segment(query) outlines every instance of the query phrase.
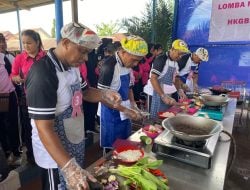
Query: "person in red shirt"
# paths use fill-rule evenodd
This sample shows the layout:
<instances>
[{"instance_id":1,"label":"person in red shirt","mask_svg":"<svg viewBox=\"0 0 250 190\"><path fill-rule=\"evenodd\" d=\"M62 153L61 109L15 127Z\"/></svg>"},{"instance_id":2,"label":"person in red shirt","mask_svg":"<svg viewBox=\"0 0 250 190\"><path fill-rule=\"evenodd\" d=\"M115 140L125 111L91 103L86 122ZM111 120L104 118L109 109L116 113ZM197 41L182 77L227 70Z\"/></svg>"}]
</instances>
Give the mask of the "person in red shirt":
<instances>
[{"instance_id":1,"label":"person in red shirt","mask_svg":"<svg viewBox=\"0 0 250 190\"><path fill-rule=\"evenodd\" d=\"M12 75L12 81L17 84L22 84L24 81L33 63L38 60L42 58L46 53L43 49L43 47L41 39L39 33L36 32L32 30L26 30L22 32L22 42L24 50L22 53L17 55L13 63L11 77Z\"/></svg>"},{"instance_id":2,"label":"person in red shirt","mask_svg":"<svg viewBox=\"0 0 250 190\"><path fill-rule=\"evenodd\" d=\"M31 132L32 128L30 122L30 120L28 116L28 110L26 104L26 98L24 86L25 80L31 67L34 62L40 60L44 55L45 57L46 53L43 49L41 38L39 34L33 30L24 30L21 35L22 37L22 43L24 50L24 51L17 55L14 60L12 66L11 77L14 84L20 85L21 93L20 97L19 98L19 102L21 113L21 119L23 131L24 131L23 140L25 143L27 149L26 156L27 154L27 159L30 163L34 163L33 148L32 150Z\"/></svg>"}]
</instances>

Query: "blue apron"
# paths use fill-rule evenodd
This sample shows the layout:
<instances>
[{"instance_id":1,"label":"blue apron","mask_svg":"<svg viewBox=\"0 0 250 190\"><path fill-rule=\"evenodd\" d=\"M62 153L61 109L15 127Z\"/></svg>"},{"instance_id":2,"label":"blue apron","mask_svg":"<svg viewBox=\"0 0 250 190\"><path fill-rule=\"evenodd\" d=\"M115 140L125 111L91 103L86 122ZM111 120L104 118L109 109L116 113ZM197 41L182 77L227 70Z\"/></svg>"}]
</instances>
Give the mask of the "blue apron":
<instances>
[{"instance_id":1,"label":"blue apron","mask_svg":"<svg viewBox=\"0 0 250 190\"><path fill-rule=\"evenodd\" d=\"M55 122L54 129L58 136L63 146L70 156L75 158L78 164L82 167L84 162L85 143L84 124L84 120L83 115L77 115L76 117L72 117L73 108L74 107L70 106L60 114L55 117ZM65 86L70 89L72 93L72 100L76 91L77 92L81 91L80 85L80 81L79 81L74 84L68 85ZM59 171L60 185L59 189L62 190L66 190L66 183L60 171L60 168L58 167ZM51 60L56 64L54 59L50 56ZM82 107L81 110L79 111L82 111Z\"/></svg>"},{"instance_id":2,"label":"blue apron","mask_svg":"<svg viewBox=\"0 0 250 190\"><path fill-rule=\"evenodd\" d=\"M161 98L154 90L153 92L152 101L150 111L151 117L156 118L158 117L158 112L163 111L165 111L171 106L166 104L161 100ZM176 69L175 67L169 66L167 71L163 77L159 79L158 78L161 87L162 86L164 85L162 84L171 85L173 84L173 79Z\"/></svg>"},{"instance_id":3,"label":"blue apron","mask_svg":"<svg viewBox=\"0 0 250 190\"><path fill-rule=\"evenodd\" d=\"M101 105L101 114L100 123L101 127L99 128L101 129L100 133L101 139L100 138L101 147L108 148L112 148L112 144L113 144L115 140L119 138L124 139L128 138L131 134L131 122L129 119L121 120L120 113L119 111L110 108L102 104ZM130 79L130 74L126 74L121 76L120 77L121 84L118 93L121 95L122 101L127 101L128 99Z\"/></svg>"}]
</instances>

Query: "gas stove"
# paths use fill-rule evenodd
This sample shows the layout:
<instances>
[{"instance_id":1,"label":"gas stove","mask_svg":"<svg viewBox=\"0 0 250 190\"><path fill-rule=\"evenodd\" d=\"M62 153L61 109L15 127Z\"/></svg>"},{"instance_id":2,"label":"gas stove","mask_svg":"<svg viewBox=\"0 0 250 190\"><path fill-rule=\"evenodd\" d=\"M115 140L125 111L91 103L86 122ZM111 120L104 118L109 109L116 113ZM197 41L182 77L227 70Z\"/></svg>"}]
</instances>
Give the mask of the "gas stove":
<instances>
[{"instance_id":1,"label":"gas stove","mask_svg":"<svg viewBox=\"0 0 250 190\"><path fill-rule=\"evenodd\" d=\"M208 118L220 121L222 121L224 114L225 110L225 106L203 106L194 116L208 117Z\"/></svg>"},{"instance_id":2,"label":"gas stove","mask_svg":"<svg viewBox=\"0 0 250 190\"><path fill-rule=\"evenodd\" d=\"M218 133L207 139L203 141L197 141L193 142L189 141L184 141L173 136L171 132L170 133L167 129L161 133L154 141L153 152L159 155L164 156L183 162L193 165L198 166L203 168L207 168L207 169L211 167L212 159L216 146L219 137L219 133Z\"/></svg>"}]
</instances>

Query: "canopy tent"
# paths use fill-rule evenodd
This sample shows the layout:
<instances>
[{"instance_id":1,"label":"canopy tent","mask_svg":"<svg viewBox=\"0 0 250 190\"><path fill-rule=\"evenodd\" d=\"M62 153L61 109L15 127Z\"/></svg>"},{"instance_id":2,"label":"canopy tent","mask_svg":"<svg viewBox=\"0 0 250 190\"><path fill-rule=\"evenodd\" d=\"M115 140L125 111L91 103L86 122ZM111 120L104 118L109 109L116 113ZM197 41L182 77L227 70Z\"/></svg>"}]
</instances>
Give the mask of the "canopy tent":
<instances>
[{"instance_id":1,"label":"canopy tent","mask_svg":"<svg viewBox=\"0 0 250 190\"><path fill-rule=\"evenodd\" d=\"M19 39L22 39L21 38L21 33L20 20L19 11L22 10L29 10L32 8L44 5L55 3L55 8L56 26L56 38L58 42L61 37L60 34L60 30L63 25L63 17L62 2L67 0L19 0L1 0L0 3L0 14L15 11L17 12L17 20L19 35ZM78 21L78 16L77 18L78 13L77 4L77 0L71 0L72 8L72 15L73 21ZM22 50L22 45L20 40L19 40L20 46L20 50Z\"/></svg>"},{"instance_id":2,"label":"canopy tent","mask_svg":"<svg viewBox=\"0 0 250 190\"><path fill-rule=\"evenodd\" d=\"M17 8L19 8L19 10L30 10L32 8L44 5L51 4L55 2L55 0L1 0L0 3L0 14L9 12L16 11Z\"/></svg>"}]
</instances>

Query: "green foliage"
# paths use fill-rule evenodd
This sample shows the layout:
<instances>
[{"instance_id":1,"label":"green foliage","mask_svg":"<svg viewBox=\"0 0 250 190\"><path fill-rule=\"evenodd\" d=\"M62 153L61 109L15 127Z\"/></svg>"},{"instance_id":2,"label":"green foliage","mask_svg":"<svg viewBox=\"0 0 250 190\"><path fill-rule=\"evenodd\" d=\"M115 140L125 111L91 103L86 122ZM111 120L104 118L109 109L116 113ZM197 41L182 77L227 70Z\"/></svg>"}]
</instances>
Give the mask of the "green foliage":
<instances>
[{"instance_id":1,"label":"green foliage","mask_svg":"<svg viewBox=\"0 0 250 190\"><path fill-rule=\"evenodd\" d=\"M146 5L146 10L142 17L143 18L134 17L122 20L122 25L124 30L128 31L128 33L141 36L142 37L148 42L151 42L152 34L152 21L154 20L155 37L155 41L152 43L161 43L166 50L169 47L171 43L172 31L173 22L174 2L173 0L157 0L157 3L155 11L155 19L153 19L153 3L150 3Z\"/></svg>"},{"instance_id":2,"label":"green foliage","mask_svg":"<svg viewBox=\"0 0 250 190\"><path fill-rule=\"evenodd\" d=\"M97 33L100 36L111 36L111 35L119 32L120 28L119 24L116 21L115 23L111 22L109 23L101 23L100 25L96 25Z\"/></svg>"}]
</instances>

